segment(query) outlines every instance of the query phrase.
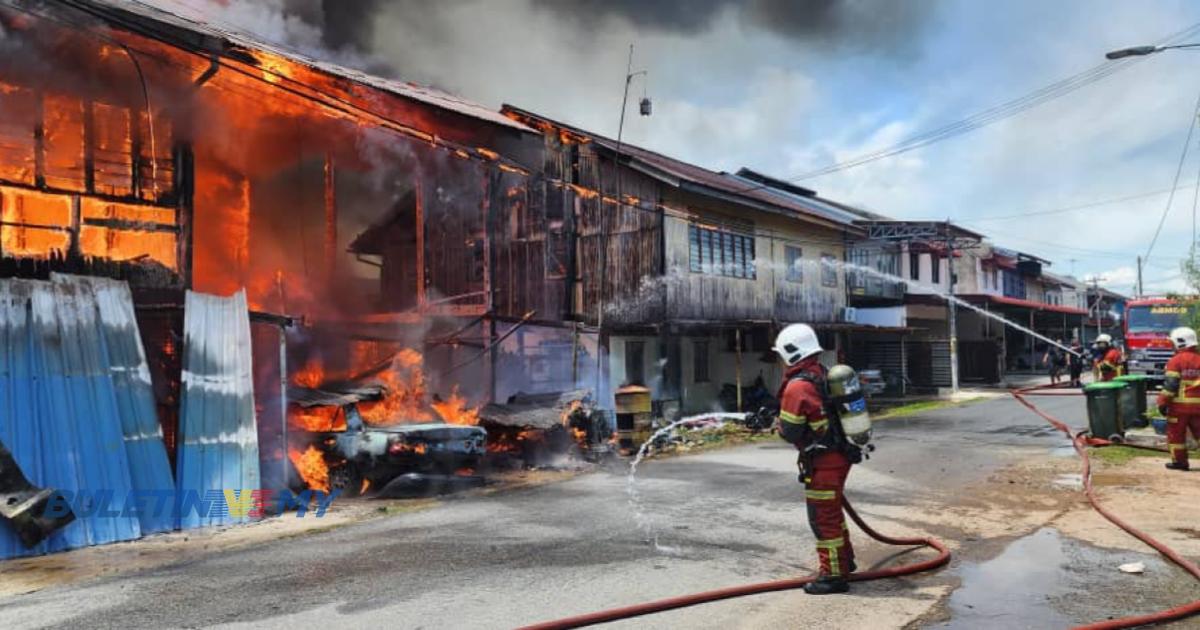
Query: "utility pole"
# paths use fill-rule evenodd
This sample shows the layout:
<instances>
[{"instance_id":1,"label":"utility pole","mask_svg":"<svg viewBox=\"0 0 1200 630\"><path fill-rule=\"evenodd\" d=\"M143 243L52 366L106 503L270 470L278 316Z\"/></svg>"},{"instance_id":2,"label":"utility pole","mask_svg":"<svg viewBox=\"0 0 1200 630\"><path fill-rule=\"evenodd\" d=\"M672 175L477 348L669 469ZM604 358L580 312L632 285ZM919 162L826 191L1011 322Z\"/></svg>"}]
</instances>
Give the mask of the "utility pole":
<instances>
[{"instance_id":1,"label":"utility pole","mask_svg":"<svg viewBox=\"0 0 1200 630\"><path fill-rule=\"evenodd\" d=\"M1143 280L1142 276L1143 272L1142 267L1142 257L1138 255L1137 260L1137 289L1136 293L1138 298L1144 295L1143 288Z\"/></svg>"},{"instance_id":2,"label":"utility pole","mask_svg":"<svg viewBox=\"0 0 1200 630\"><path fill-rule=\"evenodd\" d=\"M946 247L948 258L948 291L947 295L949 338L949 351L951 382L951 390L955 395L959 390L959 373L957 343L956 306L954 295L955 289L954 246L951 225L947 220L945 225L946 231ZM933 264L938 264L935 258Z\"/></svg>"},{"instance_id":3,"label":"utility pole","mask_svg":"<svg viewBox=\"0 0 1200 630\"><path fill-rule=\"evenodd\" d=\"M599 255L600 263L597 302L597 383L596 396L598 400L603 384L603 361L607 344L607 339L604 329L605 287L607 283L607 268L608 226L603 187L601 184L599 199ZM613 160L615 188L615 207L617 212L624 208L621 181L621 166L620 162L623 140L623 130L630 86L634 77L648 74L647 70L632 71L632 62L634 51L634 45L630 44L617 137ZM642 115L649 115L648 99L643 98Z\"/></svg>"}]
</instances>

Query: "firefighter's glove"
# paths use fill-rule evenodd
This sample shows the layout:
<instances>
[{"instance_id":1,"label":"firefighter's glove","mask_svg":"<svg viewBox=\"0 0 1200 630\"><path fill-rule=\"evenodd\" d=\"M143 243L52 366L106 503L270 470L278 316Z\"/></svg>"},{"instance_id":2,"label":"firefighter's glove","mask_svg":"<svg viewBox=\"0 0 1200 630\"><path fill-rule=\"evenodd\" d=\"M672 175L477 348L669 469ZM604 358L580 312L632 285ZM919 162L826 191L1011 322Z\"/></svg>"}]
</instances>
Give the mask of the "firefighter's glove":
<instances>
[{"instance_id":1,"label":"firefighter's glove","mask_svg":"<svg viewBox=\"0 0 1200 630\"><path fill-rule=\"evenodd\" d=\"M1168 414L1169 409L1169 405L1158 405L1157 409L1160 415L1166 418Z\"/></svg>"}]
</instances>

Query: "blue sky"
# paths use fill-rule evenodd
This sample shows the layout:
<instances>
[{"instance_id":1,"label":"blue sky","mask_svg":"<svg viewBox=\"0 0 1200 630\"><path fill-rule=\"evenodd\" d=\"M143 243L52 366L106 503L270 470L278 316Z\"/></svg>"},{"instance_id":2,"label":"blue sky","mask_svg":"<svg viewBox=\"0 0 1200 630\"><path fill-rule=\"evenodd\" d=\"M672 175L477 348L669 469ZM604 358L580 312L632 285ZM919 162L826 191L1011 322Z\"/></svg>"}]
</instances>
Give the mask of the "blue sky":
<instances>
[{"instance_id":1,"label":"blue sky","mask_svg":"<svg viewBox=\"0 0 1200 630\"><path fill-rule=\"evenodd\" d=\"M601 14L575 13L542 0L462 0L431 5L385 1L373 21L373 38L364 55L387 63L405 78L435 85L490 106L511 103L608 134L616 132L628 44L636 44L635 66L650 71L644 89L655 101L654 116L627 118L626 140L712 168L732 170L744 165L780 176L792 176L892 144L913 133L940 126L1102 63L1105 50L1155 41L1200 22L1200 3L1167 1L1131 2L1088 0L979 2L970 0L899 3L846 0L824 3L851 9L855 17L838 30L786 34L750 14L758 0L712 0L675 9L705 6L707 19L678 28L652 20L634 3L619 2ZM990 235L996 243L1049 258L1055 272L1104 276L1116 290L1128 291L1133 285L1135 256L1146 251L1168 195L1162 194L1070 212L1003 220L994 217L1071 206L1169 188L1200 86L1200 52L1165 52L1131 66L1102 81L995 125L913 152L840 173L798 182L828 196L900 218L952 219ZM1191 241L1193 186L1181 188L1145 272L1147 290L1180 289L1178 263ZM260 0L252 17L240 0L230 1L231 20L280 40L296 35L286 21L268 20L263 11L286 0ZM1200 176L1200 133L1196 134L1181 182L1192 183ZM912 15L898 16L897 6L913 7ZM641 97L642 83L634 83L633 96ZM655 11L672 3L650 3Z\"/></svg>"}]
</instances>

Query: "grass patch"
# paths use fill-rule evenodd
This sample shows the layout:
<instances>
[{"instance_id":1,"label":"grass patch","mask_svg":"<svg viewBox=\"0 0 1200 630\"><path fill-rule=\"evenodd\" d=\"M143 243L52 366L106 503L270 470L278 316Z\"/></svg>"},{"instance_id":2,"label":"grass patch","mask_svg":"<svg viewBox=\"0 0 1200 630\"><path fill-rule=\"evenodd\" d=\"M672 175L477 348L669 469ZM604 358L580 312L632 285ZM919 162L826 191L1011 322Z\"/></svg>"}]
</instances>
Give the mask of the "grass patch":
<instances>
[{"instance_id":1,"label":"grass patch","mask_svg":"<svg viewBox=\"0 0 1200 630\"><path fill-rule=\"evenodd\" d=\"M1090 458L1112 465L1124 465L1137 458L1158 458L1166 461L1168 457L1167 453L1146 450L1121 446L1108 446L1104 447L1089 447ZM1200 457L1200 452L1194 450L1189 452L1189 457L1193 459Z\"/></svg>"},{"instance_id":2,"label":"grass patch","mask_svg":"<svg viewBox=\"0 0 1200 630\"><path fill-rule=\"evenodd\" d=\"M872 414L872 419L876 420L909 415L946 408L966 406L989 398L980 396L958 401L942 400L936 400L920 401L885 409L877 414Z\"/></svg>"}]
</instances>

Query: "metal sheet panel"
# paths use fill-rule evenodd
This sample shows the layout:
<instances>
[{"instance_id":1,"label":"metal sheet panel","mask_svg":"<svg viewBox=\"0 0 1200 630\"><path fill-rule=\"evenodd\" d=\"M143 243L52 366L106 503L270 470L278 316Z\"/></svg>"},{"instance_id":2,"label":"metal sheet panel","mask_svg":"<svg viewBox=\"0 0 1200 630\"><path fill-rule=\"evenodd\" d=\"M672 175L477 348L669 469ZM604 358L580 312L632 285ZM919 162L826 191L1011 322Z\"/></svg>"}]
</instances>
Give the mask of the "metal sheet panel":
<instances>
[{"instance_id":1,"label":"metal sheet panel","mask_svg":"<svg viewBox=\"0 0 1200 630\"><path fill-rule=\"evenodd\" d=\"M186 528L248 521L248 517L229 515L224 502L224 492L230 490L238 492L260 490L260 475L253 391L250 326L245 291L240 291L229 298L188 291L185 304L184 349L179 445L177 468L181 526ZM209 501L207 515L188 507L189 496Z\"/></svg>"},{"instance_id":2,"label":"metal sheet panel","mask_svg":"<svg viewBox=\"0 0 1200 630\"><path fill-rule=\"evenodd\" d=\"M0 557L13 557L136 538L142 534L137 516L122 514L123 503L133 490L122 432L117 396L110 373L94 292L88 284L72 282L55 283L21 280L0 280L0 411L0 435L31 482L38 485L57 488L77 498L88 497L76 511L77 520L32 549L25 549L7 527L0 524Z\"/></svg>"},{"instance_id":3,"label":"metal sheet panel","mask_svg":"<svg viewBox=\"0 0 1200 630\"><path fill-rule=\"evenodd\" d=\"M135 491L154 493L155 501L165 500L163 493L174 490L174 480L157 415L149 368L139 332L131 293L127 283L104 278L51 274L52 282L87 285L94 296L105 360L111 378L127 454L131 480ZM169 531L177 527L172 501L166 506L147 505L138 516L144 534Z\"/></svg>"}]
</instances>

